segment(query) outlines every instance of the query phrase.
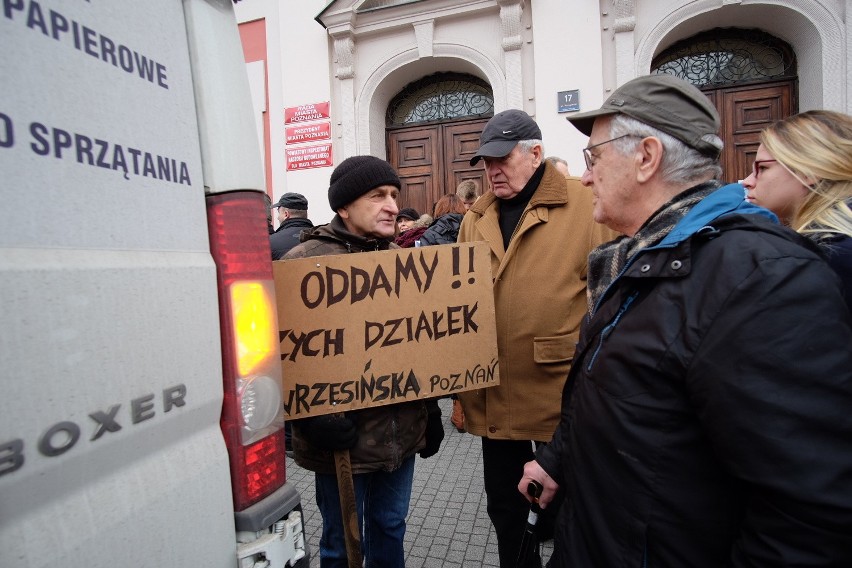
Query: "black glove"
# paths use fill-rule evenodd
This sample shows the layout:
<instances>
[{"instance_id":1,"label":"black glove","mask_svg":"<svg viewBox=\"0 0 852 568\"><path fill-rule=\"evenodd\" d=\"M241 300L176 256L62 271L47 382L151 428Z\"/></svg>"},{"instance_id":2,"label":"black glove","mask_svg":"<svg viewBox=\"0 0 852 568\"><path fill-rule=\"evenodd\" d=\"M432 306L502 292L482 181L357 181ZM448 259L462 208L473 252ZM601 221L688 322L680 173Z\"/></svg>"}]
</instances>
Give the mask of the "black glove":
<instances>
[{"instance_id":1,"label":"black glove","mask_svg":"<svg viewBox=\"0 0 852 568\"><path fill-rule=\"evenodd\" d=\"M420 458L428 458L436 454L444 437L444 431L441 416L441 411L436 401L427 401L428 417L425 434L426 444L424 448L419 452Z\"/></svg>"},{"instance_id":2,"label":"black glove","mask_svg":"<svg viewBox=\"0 0 852 568\"><path fill-rule=\"evenodd\" d=\"M342 414L332 414L310 418L306 418L299 421L298 426L303 438L311 445L318 449L328 451L346 450L355 446L358 438L355 422Z\"/></svg>"}]
</instances>

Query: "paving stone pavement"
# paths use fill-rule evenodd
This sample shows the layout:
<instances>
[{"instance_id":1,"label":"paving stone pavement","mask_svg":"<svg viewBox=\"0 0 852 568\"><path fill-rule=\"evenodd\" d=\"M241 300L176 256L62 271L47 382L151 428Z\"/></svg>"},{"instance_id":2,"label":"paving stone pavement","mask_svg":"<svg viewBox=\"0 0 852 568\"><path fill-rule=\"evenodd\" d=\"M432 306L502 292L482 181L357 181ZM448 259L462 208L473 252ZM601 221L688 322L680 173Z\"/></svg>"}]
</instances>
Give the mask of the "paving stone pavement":
<instances>
[{"instance_id":1,"label":"paving stone pavement","mask_svg":"<svg viewBox=\"0 0 852 568\"><path fill-rule=\"evenodd\" d=\"M438 568L499 567L496 538L487 515L483 481L480 437L459 433L450 422L451 400L439 400L444 423L445 437L439 453L428 459L416 458L414 479L405 540L406 568ZM300 468L291 458L286 458L288 480L295 484L301 495L306 536L312 555L310 568L319 568L319 540L321 532L321 518L316 505L313 473ZM552 553L552 540L542 544L542 558L545 563Z\"/></svg>"}]
</instances>

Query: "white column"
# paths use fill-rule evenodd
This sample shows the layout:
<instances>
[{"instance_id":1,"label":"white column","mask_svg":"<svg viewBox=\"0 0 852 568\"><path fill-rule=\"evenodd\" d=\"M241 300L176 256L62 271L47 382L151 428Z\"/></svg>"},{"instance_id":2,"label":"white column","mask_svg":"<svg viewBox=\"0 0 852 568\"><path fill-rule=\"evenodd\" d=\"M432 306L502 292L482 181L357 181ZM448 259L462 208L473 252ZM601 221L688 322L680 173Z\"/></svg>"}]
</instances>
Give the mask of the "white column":
<instances>
[{"instance_id":1,"label":"white column","mask_svg":"<svg viewBox=\"0 0 852 568\"><path fill-rule=\"evenodd\" d=\"M616 71L616 88L638 75L649 73L649 69L636 69L635 61L634 30L636 25L635 8L636 0L613 0L615 49Z\"/></svg>"},{"instance_id":2,"label":"white column","mask_svg":"<svg viewBox=\"0 0 852 568\"><path fill-rule=\"evenodd\" d=\"M351 28L347 26L344 30L328 30L334 42L335 60L335 75L339 88L339 112L335 126L338 139L342 142L338 146L338 151L342 148L343 156L335 156L335 163L339 163L343 159L357 154L355 108L354 65L355 41Z\"/></svg>"},{"instance_id":3,"label":"white column","mask_svg":"<svg viewBox=\"0 0 852 568\"><path fill-rule=\"evenodd\" d=\"M501 29L503 38L502 43L504 54L504 71L506 79L506 96L507 108L524 109L523 90L523 73L521 51L522 43L522 24L523 0L496 0L500 7Z\"/></svg>"}]
</instances>

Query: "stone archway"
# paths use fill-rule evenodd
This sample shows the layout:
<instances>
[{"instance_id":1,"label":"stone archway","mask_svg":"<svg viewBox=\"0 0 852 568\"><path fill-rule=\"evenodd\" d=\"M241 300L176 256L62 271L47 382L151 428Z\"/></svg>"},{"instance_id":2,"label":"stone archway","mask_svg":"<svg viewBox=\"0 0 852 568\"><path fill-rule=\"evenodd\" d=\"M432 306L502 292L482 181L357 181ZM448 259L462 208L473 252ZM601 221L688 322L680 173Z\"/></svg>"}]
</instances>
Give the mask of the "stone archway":
<instances>
[{"instance_id":1,"label":"stone archway","mask_svg":"<svg viewBox=\"0 0 852 568\"><path fill-rule=\"evenodd\" d=\"M728 181L742 180L748 175L757 150L761 129L798 111L797 60L790 44L757 29L719 28L703 32L676 43L659 54L652 63L652 73L664 73L680 77L699 87L715 105L721 118L720 134L725 144L722 156L723 178Z\"/></svg>"},{"instance_id":2,"label":"stone archway","mask_svg":"<svg viewBox=\"0 0 852 568\"><path fill-rule=\"evenodd\" d=\"M386 117L388 160L399 173L402 183L400 207L413 207L421 212L430 213L435 203L443 195L454 192L460 181L471 179L481 188L485 186L484 171L481 167L471 167L469 161L479 144L479 137L486 122L494 114L494 97L489 84L474 76L457 73L435 73L408 84L389 102Z\"/></svg>"},{"instance_id":3,"label":"stone archway","mask_svg":"<svg viewBox=\"0 0 852 568\"><path fill-rule=\"evenodd\" d=\"M713 27L755 27L788 41L797 56L799 67L799 105L802 110L823 108L847 112L847 81L837 80L846 76L852 62L846 59L845 24L840 14L819 2L800 2L796 0L778 0L745 4L720 4L718 0L694 0L660 18L658 14L655 23L635 43L635 49L619 51L616 64L617 68L631 71L628 78L649 72L654 57L663 49L683 38ZM642 16L631 12L626 21L633 21ZM636 2L623 2L630 5L632 10L639 11ZM633 34L633 27L616 35Z\"/></svg>"},{"instance_id":4,"label":"stone archway","mask_svg":"<svg viewBox=\"0 0 852 568\"><path fill-rule=\"evenodd\" d=\"M378 156L387 156L385 129L385 114L392 98L408 83L437 70L469 74L482 79L491 86L494 99L494 107L498 112L507 108L522 108L522 101L509 95L506 77L497 61L467 46L450 43L436 43L433 47L433 57L428 62L420 58L417 50L409 50L390 57L375 68L365 73L367 78L353 101L354 119L352 124L343 123L344 137L351 135L357 142L357 153L367 153Z\"/></svg>"}]
</instances>

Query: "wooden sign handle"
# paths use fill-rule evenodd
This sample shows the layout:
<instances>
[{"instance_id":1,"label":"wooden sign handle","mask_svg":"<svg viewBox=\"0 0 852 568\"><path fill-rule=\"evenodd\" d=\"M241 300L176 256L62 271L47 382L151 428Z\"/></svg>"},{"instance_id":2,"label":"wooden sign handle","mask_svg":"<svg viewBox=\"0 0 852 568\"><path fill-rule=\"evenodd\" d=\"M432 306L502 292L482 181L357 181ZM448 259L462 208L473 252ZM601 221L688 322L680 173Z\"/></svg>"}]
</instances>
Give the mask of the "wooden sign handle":
<instances>
[{"instance_id":1,"label":"wooden sign handle","mask_svg":"<svg viewBox=\"0 0 852 568\"><path fill-rule=\"evenodd\" d=\"M344 533L349 568L362 568L362 561L360 545L360 533L354 487L349 450L339 450L334 452L335 463Z\"/></svg>"}]
</instances>

